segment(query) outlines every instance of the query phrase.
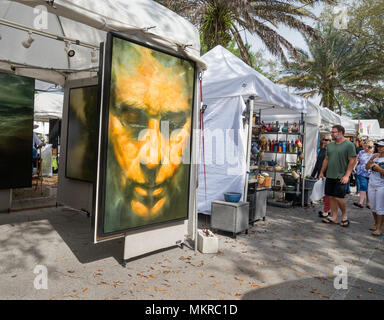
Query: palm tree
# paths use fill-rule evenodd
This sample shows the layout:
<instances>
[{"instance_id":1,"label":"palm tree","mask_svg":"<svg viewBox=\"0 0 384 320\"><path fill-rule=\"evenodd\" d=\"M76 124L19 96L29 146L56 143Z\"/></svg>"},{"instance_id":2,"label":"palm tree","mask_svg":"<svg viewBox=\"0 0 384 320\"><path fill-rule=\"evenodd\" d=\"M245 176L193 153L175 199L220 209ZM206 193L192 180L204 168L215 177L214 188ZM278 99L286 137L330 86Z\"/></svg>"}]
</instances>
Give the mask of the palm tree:
<instances>
[{"instance_id":1,"label":"palm tree","mask_svg":"<svg viewBox=\"0 0 384 320\"><path fill-rule=\"evenodd\" d=\"M333 111L337 105L340 115L342 108L342 104L341 100L343 96L353 100L373 105L381 102L382 90L377 84L383 78L384 70L384 65L372 56L372 52L369 51L345 32L335 29L331 22L323 25L319 25L318 30L322 40L305 38L310 53L299 50L300 60L291 62L286 65L286 69L283 72L284 76L278 80L278 83L293 87L303 96L307 98L317 95L321 95L321 105Z\"/></svg>"},{"instance_id":2,"label":"palm tree","mask_svg":"<svg viewBox=\"0 0 384 320\"><path fill-rule=\"evenodd\" d=\"M200 30L203 49L207 51L220 44L225 47L229 44L232 38L234 38L240 51L241 57L247 64L251 65L251 59L249 53L240 34L241 31L246 30L252 34L258 36L264 43L267 49L274 55L278 56L282 62L288 62L284 53L284 47L293 56L298 57L297 49L288 41L276 31L277 27L282 25L299 31L306 36L316 38L316 33L314 29L302 21L301 18L317 18L305 7L313 5L316 2L322 2L333 3L335 0L156 0L156 1L188 19L192 23Z\"/></svg>"}]
</instances>

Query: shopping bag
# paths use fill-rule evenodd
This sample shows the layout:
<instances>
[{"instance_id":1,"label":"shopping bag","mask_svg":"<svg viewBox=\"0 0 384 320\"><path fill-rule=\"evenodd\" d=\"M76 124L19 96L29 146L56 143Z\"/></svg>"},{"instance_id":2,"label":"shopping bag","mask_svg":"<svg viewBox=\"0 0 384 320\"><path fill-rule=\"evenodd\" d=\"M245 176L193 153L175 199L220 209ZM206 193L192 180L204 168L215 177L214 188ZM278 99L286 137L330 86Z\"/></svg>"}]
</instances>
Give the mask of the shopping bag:
<instances>
[{"instance_id":1,"label":"shopping bag","mask_svg":"<svg viewBox=\"0 0 384 320\"><path fill-rule=\"evenodd\" d=\"M318 201L322 199L324 195L325 185L325 179L319 179L314 185L310 196L310 200L313 201Z\"/></svg>"}]
</instances>

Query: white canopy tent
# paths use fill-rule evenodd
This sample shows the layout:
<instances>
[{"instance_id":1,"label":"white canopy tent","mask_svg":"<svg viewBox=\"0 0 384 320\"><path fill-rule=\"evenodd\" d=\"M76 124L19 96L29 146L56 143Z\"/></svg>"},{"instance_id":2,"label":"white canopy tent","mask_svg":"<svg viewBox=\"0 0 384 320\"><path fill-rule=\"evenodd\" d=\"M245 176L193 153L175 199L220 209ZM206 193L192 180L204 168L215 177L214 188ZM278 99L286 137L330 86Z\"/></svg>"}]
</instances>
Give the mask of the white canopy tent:
<instances>
[{"instance_id":1,"label":"white canopy tent","mask_svg":"<svg viewBox=\"0 0 384 320\"><path fill-rule=\"evenodd\" d=\"M34 120L40 122L44 121L48 121L51 119L62 119L64 94L62 93L44 92L35 94L34 115Z\"/></svg>"},{"instance_id":2,"label":"white canopy tent","mask_svg":"<svg viewBox=\"0 0 384 320\"><path fill-rule=\"evenodd\" d=\"M203 76L203 103L208 106L204 114L204 149L200 147L204 152L205 172L202 159L199 169L198 211L210 215L211 202L215 200L222 200L224 192L240 192L244 195L247 176L247 152L250 148L248 144L249 140L249 126L243 121L249 113L246 102L250 97L254 97L253 112L261 112L262 120L269 122L278 120L282 126L284 121L300 121L302 112L304 116L304 120L308 122L306 140L316 140L320 121L320 110L316 105L308 104L307 100L289 93L257 72L223 47L218 46L201 57L208 67ZM316 155L316 143L307 143L306 155L314 157L309 162L314 164ZM307 171L311 169L309 164Z\"/></svg>"},{"instance_id":3,"label":"white canopy tent","mask_svg":"<svg viewBox=\"0 0 384 320\"><path fill-rule=\"evenodd\" d=\"M345 129L346 133L351 134L356 134L357 132L357 126L354 120L352 120L344 116L339 115L327 108L319 107L320 109L321 118L320 131L326 133L330 133L331 129L333 125L342 125Z\"/></svg>"},{"instance_id":4,"label":"white canopy tent","mask_svg":"<svg viewBox=\"0 0 384 320\"><path fill-rule=\"evenodd\" d=\"M178 15L155 2L150 0L137 0L133 1L115 0L105 0L101 1L91 0L58 0L50 2L41 0L0 1L0 33L2 37L0 41L1 46L0 55L0 69L64 86L67 81L78 79L95 77L98 66L98 61L91 62L91 53L99 48L100 43L105 41L107 31L121 32L131 37L188 57L198 62L198 65L204 69L205 65L199 60L200 45L198 33L192 24ZM28 38L28 32L32 32L32 36L34 40L28 49L23 47L21 43ZM66 41L75 52L75 57L69 58L65 50ZM44 15L43 9L48 11L48 15Z\"/></svg>"},{"instance_id":5,"label":"white canopy tent","mask_svg":"<svg viewBox=\"0 0 384 320\"><path fill-rule=\"evenodd\" d=\"M358 120L353 120L356 125L359 131L359 135L362 137L368 137L374 139L380 138L381 136L381 130L380 125L377 119L360 119Z\"/></svg>"}]
</instances>

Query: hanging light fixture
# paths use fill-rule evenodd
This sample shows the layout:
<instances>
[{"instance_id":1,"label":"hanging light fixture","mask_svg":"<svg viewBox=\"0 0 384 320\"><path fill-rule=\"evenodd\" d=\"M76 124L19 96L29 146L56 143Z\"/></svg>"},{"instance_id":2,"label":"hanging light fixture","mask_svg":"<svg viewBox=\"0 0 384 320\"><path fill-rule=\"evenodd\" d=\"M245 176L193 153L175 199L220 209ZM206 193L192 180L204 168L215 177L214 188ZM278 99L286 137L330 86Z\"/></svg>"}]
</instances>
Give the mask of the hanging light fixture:
<instances>
[{"instance_id":1,"label":"hanging light fixture","mask_svg":"<svg viewBox=\"0 0 384 320\"><path fill-rule=\"evenodd\" d=\"M94 63L98 62L97 52L96 49L93 49L91 52L91 62Z\"/></svg>"},{"instance_id":2,"label":"hanging light fixture","mask_svg":"<svg viewBox=\"0 0 384 320\"><path fill-rule=\"evenodd\" d=\"M27 49L29 48L34 40L32 37L32 32L28 32L29 38L23 41L22 40L22 45Z\"/></svg>"},{"instance_id":3,"label":"hanging light fixture","mask_svg":"<svg viewBox=\"0 0 384 320\"><path fill-rule=\"evenodd\" d=\"M70 43L69 41L65 41L65 46L64 50L66 51L68 56L71 57L73 57L75 55L75 51L72 49L70 49Z\"/></svg>"}]
</instances>

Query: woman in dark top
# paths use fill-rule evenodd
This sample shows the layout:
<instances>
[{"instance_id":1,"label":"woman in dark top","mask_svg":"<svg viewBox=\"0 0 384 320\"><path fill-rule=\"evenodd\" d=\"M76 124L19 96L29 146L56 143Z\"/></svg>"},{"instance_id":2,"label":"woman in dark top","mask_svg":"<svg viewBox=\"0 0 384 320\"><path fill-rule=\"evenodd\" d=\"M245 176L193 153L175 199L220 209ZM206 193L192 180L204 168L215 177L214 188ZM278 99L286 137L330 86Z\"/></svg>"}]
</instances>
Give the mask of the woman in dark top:
<instances>
[{"instance_id":1,"label":"woman in dark top","mask_svg":"<svg viewBox=\"0 0 384 320\"><path fill-rule=\"evenodd\" d=\"M310 177L317 178L321 170L323 162L326 156L326 149L328 144L331 140L331 136L325 136L322 140L321 139L320 148L315 166L313 171ZM324 207L323 211L318 211L319 217L325 218L323 217L328 217L330 209L330 205L329 198L328 196L324 196L323 199L324 203Z\"/></svg>"}]
</instances>

